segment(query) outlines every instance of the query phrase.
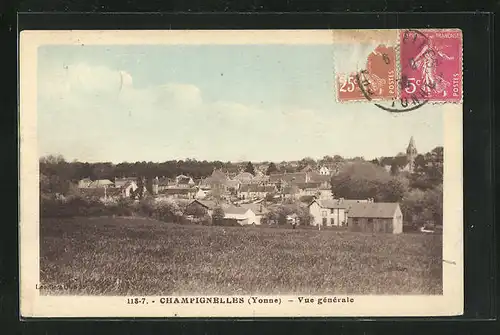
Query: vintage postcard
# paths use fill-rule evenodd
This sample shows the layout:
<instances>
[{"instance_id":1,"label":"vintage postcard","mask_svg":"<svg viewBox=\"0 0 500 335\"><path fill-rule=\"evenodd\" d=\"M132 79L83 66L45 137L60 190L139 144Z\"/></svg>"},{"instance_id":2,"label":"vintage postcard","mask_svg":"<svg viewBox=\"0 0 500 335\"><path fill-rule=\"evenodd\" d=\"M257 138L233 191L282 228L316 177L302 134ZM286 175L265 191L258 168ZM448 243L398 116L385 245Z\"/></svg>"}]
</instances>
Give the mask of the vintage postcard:
<instances>
[{"instance_id":1,"label":"vintage postcard","mask_svg":"<svg viewBox=\"0 0 500 335\"><path fill-rule=\"evenodd\" d=\"M390 30L312 30L22 31L20 37L20 307L22 317L330 317L447 316L463 314L462 69L462 35L459 29L398 29Z\"/></svg>"}]
</instances>

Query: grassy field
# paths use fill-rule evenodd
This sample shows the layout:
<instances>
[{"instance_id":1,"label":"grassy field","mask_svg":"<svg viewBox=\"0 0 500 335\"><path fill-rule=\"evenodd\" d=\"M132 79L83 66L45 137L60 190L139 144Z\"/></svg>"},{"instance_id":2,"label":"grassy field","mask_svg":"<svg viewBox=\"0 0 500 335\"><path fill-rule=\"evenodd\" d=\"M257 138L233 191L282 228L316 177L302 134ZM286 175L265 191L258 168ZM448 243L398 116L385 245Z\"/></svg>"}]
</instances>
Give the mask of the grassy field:
<instances>
[{"instance_id":1,"label":"grassy field","mask_svg":"<svg viewBox=\"0 0 500 335\"><path fill-rule=\"evenodd\" d=\"M328 230L286 229L235 227L184 226L143 219L113 218L76 218L72 219L43 219L41 225L40 282L46 288L41 293L54 294L116 295L239 294L442 294L442 236L410 234L397 235L377 235Z\"/></svg>"}]
</instances>

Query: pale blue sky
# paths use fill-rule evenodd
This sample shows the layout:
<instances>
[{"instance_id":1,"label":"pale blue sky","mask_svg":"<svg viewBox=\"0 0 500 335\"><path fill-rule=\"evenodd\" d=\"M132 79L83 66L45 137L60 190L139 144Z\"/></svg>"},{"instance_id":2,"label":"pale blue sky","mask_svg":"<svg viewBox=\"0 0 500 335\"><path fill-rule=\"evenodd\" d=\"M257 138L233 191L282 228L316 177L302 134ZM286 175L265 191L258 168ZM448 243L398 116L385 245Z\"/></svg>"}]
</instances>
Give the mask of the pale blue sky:
<instances>
[{"instance_id":1,"label":"pale blue sky","mask_svg":"<svg viewBox=\"0 0 500 335\"><path fill-rule=\"evenodd\" d=\"M394 155L405 149L410 136L414 136L418 150L424 152L442 144L443 112L439 106L425 106L412 112L395 115L384 111L368 103L340 104L335 102L333 79L336 69L350 52L330 45L225 45L87 46L45 46L38 49L38 117L40 154L63 154L68 160L93 161L163 161L175 159L278 161L337 154L348 157L363 156L368 159L379 156Z\"/></svg>"}]
</instances>

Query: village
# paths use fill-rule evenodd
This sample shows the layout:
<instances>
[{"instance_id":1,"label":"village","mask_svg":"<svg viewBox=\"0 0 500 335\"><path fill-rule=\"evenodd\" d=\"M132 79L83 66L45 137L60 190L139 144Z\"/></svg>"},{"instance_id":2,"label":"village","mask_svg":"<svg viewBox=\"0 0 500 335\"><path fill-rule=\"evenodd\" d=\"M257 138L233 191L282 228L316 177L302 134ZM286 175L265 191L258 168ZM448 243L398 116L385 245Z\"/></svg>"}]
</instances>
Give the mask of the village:
<instances>
[{"instance_id":1,"label":"village","mask_svg":"<svg viewBox=\"0 0 500 335\"><path fill-rule=\"evenodd\" d=\"M273 212L279 211L280 206L290 205L284 216L285 222L294 228L298 226L315 226L319 231L323 227L336 227L357 231L399 234L403 232L403 216L399 202L376 202L373 198L359 199L348 199L335 196L332 191L331 179L339 170L333 166L323 165L315 168L307 166L296 172L289 173L285 172L265 174L266 166L260 166L252 173L242 170L237 173L214 169L211 175L205 178L196 179L188 175L181 174L173 178L157 176L150 179L150 188L145 178L129 177L97 180L83 179L78 182L79 192L86 197L97 198L104 203L112 203L124 199L140 200L147 196L155 202L169 201L182 204L184 217L192 222L199 222L200 217L207 216L213 219L215 210L220 209L217 215L221 215L221 220L242 226L256 226L277 224L279 219ZM412 137L407 149L407 165L405 169L411 171L414 165L416 150ZM389 172L390 166L384 168Z\"/></svg>"}]
</instances>

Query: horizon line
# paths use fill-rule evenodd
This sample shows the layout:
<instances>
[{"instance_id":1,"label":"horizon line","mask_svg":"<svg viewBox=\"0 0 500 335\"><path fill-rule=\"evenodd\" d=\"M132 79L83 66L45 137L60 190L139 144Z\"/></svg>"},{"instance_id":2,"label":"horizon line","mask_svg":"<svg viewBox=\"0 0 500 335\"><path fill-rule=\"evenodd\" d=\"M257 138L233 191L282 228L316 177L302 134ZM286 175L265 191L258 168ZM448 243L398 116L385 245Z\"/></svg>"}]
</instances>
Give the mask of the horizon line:
<instances>
[{"instance_id":1,"label":"horizon line","mask_svg":"<svg viewBox=\"0 0 500 335\"><path fill-rule=\"evenodd\" d=\"M390 157L397 157L401 153L406 155L404 151L401 151L394 155L388 156L381 155L370 159L368 159L364 156L352 156L346 157L338 154L330 155L324 155L323 157L317 158L307 156L299 159L277 160L234 160L206 159L202 159L189 157L177 159L170 159L162 161L144 160L129 161L123 160L118 162L114 161L93 161L93 162L81 160L76 158L69 160L62 154L46 154L39 156L39 160L44 157L53 156L62 156L66 162L73 162L93 164L104 163L110 163L116 165L120 164L143 163L143 162L150 163L163 163L177 161L181 161L185 162L189 160L199 162L203 162L212 163L219 162L224 164L229 163L235 164L248 163L256 164L271 163L279 164L283 162L298 162L304 159L312 159L316 161L322 160L324 156L332 157L339 156L344 160L353 160L357 158L361 158L365 161L371 161L375 159ZM437 148L443 148L443 145L436 145L435 147L427 152L430 152ZM417 154L424 154L422 151Z\"/></svg>"}]
</instances>

